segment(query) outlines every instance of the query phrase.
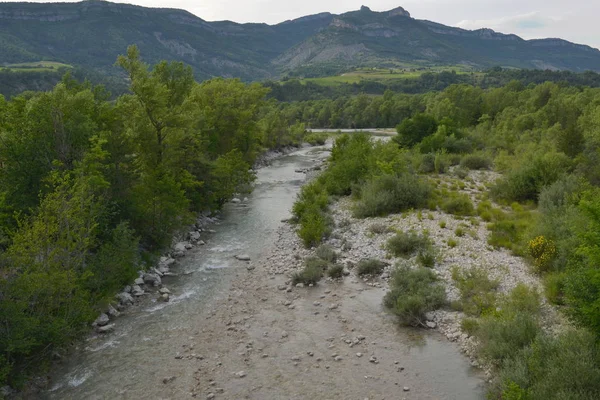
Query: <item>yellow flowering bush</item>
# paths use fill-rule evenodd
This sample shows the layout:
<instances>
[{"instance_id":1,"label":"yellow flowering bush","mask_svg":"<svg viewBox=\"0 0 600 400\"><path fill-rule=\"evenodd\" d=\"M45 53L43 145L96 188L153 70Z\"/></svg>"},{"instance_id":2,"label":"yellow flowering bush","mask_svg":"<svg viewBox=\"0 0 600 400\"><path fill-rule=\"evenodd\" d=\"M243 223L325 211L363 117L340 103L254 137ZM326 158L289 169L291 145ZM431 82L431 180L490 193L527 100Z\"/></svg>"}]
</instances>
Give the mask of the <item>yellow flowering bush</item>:
<instances>
[{"instance_id":1,"label":"yellow flowering bush","mask_svg":"<svg viewBox=\"0 0 600 400\"><path fill-rule=\"evenodd\" d=\"M528 244L529 253L534 260L534 264L538 272L546 271L549 267L556 254L556 247L555 243L551 240L543 236L538 236L530 241Z\"/></svg>"}]
</instances>

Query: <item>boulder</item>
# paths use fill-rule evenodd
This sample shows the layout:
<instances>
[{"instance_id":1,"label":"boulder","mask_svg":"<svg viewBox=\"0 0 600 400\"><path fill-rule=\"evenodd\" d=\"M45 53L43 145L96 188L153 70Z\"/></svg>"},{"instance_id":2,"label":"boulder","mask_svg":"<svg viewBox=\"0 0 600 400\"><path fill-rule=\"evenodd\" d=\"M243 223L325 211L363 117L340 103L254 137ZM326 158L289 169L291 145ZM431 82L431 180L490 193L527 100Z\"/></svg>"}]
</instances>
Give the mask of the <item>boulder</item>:
<instances>
[{"instance_id":1,"label":"boulder","mask_svg":"<svg viewBox=\"0 0 600 400\"><path fill-rule=\"evenodd\" d=\"M141 278L137 278L134 282L134 284L139 286L140 285L144 285L144 280Z\"/></svg>"},{"instance_id":2,"label":"boulder","mask_svg":"<svg viewBox=\"0 0 600 400\"><path fill-rule=\"evenodd\" d=\"M123 290L124 292L131 293L131 289L132 290L131 286L127 285Z\"/></svg>"},{"instance_id":3,"label":"boulder","mask_svg":"<svg viewBox=\"0 0 600 400\"><path fill-rule=\"evenodd\" d=\"M169 289L165 287L164 287L159 290L159 293L164 294L169 294L171 293Z\"/></svg>"},{"instance_id":4,"label":"boulder","mask_svg":"<svg viewBox=\"0 0 600 400\"><path fill-rule=\"evenodd\" d=\"M199 241L201 237L200 233L196 231L191 231L193 232L189 232L188 237L189 235L189 240L193 242L197 242Z\"/></svg>"},{"instance_id":5,"label":"boulder","mask_svg":"<svg viewBox=\"0 0 600 400\"><path fill-rule=\"evenodd\" d=\"M162 283L160 278L157 274L147 273L143 275L143 280L145 284L152 285L156 287L160 286Z\"/></svg>"},{"instance_id":6,"label":"boulder","mask_svg":"<svg viewBox=\"0 0 600 400\"><path fill-rule=\"evenodd\" d=\"M169 302L170 298L170 295L167 293L163 293L165 294L161 294L161 297L160 295L159 300L165 302Z\"/></svg>"},{"instance_id":7,"label":"boulder","mask_svg":"<svg viewBox=\"0 0 600 400\"><path fill-rule=\"evenodd\" d=\"M187 242L180 242L176 244L175 245L173 248L175 252L184 252L184 254L187 250L186 246Z\"/></svg>"},{"instance_id":8,"label":"boulder","mask_svg":"<svg viewBox=\"0 0 600 400\"><path fill-rule=\"evenodd\" d=\"M159 262L159 266L164 266L169 267L175 263L176 261L176 260L170 257L161 257L160 261Z\"/></svg>"},{"instance_id":9,"label":"boulder","mask_svg":"<svg viewBox=\"0 0 600 400\"><path fill-rule=\"evenodd\" d=\"M120 303L124 305L128 305L133 304L134 300L132 296L129 293L125 292L121 292L116 296Z\"/></svg>"},{"instance_id":10,"label":"boulder","mask_svg":"<svg viewBox=\"0 0 600 400\"><path fill-rule=\"evenodd\" d=\"M139 297L145 294L145 292L140 286L136 285L135 285L132 292L133 296Z\"/></svg>"},{"instance_id":11,"label":"boulder","mask_svg":"<svg viewBox=\"0 0 600 400\"><path fill-rule=\"evenodd\" d=\"M190 243L186 243L185 246L186 250L190 250L193 249L194 246Z\"/></svg>"},{"instance_id":12,"label":"boulder","mask_svg":"<svg viewBox=\"0 0 600 400\"><path fill-rule=\"evenodd\" d=\"M107 315L108 313L109 317L114 318L118 317L120 315L119 311L118 311L114 308L112 304L109 304L107 311Z\"/></svg>"},{"instance_id":13,"label":"boulder","mask_svg":"<svg viewBox=\"0 0 600 400\"><path fill-rule=\"evenodd\" d=\"M231 203L237 204L242 202L241 201L239 198L238 198L233 198L232 200L231 198Z\"/></svg>"},{"instance_id":14,"label":"boulder","mask_svg":"<svg viewBox=\"0 0 600 400\"><path fill-rule=\"evenodd\" d=\"M103 334L108 333L114 331L115 325L116 324L108 324L110 325L101 326L97 327L96 330L99 333Z\"/></svg>"},{"instance_id":15,"label":"boulder","mask_svg":"<svg viewBox=\"0 0 600 400\"><path fill-rule=\"evenodd\" d=\"M109 317L107 314L103 313L94 321L93 325L96 326L104 326L108 324L109 322Z\"/></svg>"}]
</instances>

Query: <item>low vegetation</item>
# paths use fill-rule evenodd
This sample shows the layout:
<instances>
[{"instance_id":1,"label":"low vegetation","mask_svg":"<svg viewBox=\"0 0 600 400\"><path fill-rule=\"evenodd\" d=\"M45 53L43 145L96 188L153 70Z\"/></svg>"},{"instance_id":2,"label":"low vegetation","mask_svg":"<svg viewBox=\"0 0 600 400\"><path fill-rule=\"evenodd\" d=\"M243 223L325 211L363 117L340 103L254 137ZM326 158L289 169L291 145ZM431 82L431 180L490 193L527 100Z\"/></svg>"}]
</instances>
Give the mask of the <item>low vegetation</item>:
<instances>
[{"instance_id":1,"label":"low vegetation","mask_svg":"<svg viewBox=\"0 0 600 400\"><path fill-rule=\"evenodd\" d=\"M387 249L393 256L400 257L409 257L422 250L425 250L432 245L429 238L423 235L417 234L413 232L407 233L403 232L399 232L387 241Z\"/></svg>"},{"instance_id":2,"label":"low vegetation","mask_svg":"<svg viewBox=\"0 0 600 400\"><path fill-rule=\"evenodd\" d=\"M359 276L368 275L373 275L373 276L382 274L384 270L387 265L385 262L375 259L364 259L360 260L356 266L356 271Z\"/></svg>"},{"instance_id":3,"label":"low vegetation","mask_svg":"<svg viewBox=\"0 0 600 400\"><path fill-rule=\"evenodd\" d=\"M416 326L424 326L426 321L424 316L428 312L433 311L443 306L446 302L446 298L445 291L442 284L438 281L435 274L429 269L420 267L418 268L411 268L407 266L398 266L394 272L390 284L390 290L386 295L384 299L384 305L397 315L402 324Z\"/></svg>"}]
</instances>

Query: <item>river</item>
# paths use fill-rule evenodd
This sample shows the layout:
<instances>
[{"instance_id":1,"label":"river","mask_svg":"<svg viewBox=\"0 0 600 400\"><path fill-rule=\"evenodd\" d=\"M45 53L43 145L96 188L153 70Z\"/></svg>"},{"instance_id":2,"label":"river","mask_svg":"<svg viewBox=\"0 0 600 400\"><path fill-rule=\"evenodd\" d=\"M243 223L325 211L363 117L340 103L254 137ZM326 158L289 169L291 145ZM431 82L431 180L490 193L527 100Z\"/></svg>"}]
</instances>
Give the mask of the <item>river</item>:
<instances>
[{"instance_id":1,"label":"river","mask_svg":"<svg viewBox=\"0 0 600 400\"><path fill-rule=\"evenodd\" d=\"M313 166L317 160L328 156L328 152L320 148L304 148L273 161L270 166L259 169L254 191L243 204L228 204L223 210L220 223L210 227L214 232L203 237L207 244L190 251L173 270L180 276L164 278L163 284L173 293L170 303L158 303L153 296L146 296L141 303L128 309L116 321L116 331L106 336L92 335L53 369L51 389L42 396L51 399L113 399L164 398L164 385L160 383L160 392L152 388L174 369L183 375L191 375L171 357L183 343L193 338L202 339L202 333L195 318L201 310L209 309L216 300L227 296L232 280L241 266L233 256L243 253L258 260L276 239L276 233L282 219L289 218L290 209L306 176L296 170ZM438 393L446 392L449 398L479 398L481 394L480 380L470 368L466 358L461 355L455 345L434 334L426 334L420 345L411 350L412 358L437 360L435 367L423 379L439 379L435 384ZM189 398L189 389L181 388L170 393L170 399ZM413 330L399 331L398 335L413 335ZM406 338L401 337L398 342L405 342Z\"/></svg>"}]
</instances>

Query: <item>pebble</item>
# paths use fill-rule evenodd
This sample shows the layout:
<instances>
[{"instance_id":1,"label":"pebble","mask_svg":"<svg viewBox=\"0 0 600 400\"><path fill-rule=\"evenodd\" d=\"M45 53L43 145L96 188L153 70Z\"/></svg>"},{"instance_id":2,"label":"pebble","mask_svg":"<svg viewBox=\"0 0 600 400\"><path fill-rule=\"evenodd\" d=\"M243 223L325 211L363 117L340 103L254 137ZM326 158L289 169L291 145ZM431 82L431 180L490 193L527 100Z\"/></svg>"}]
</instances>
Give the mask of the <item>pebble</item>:
<instances>
[{"instance_id":1,"label":"pebble","mask_svg":"<svg viewBox=\"0 0 600 400\"><path fill-rule=\"evenodd\" d=\"M235 373L235 376L239 378L242 378L246 377L246 372L244 371L240 371Z\"/></svg>"},{"instance_id":2,"label":"pebble","mask_svg":"<svg viewBox=\"0 0 600 400\"><path fill-rule=\"evenodd\" d=\"M356 356L360 358L361 356L362 358L363 354L359 352L355 354L357 355Z\"/></svg>"}]
</instances>

